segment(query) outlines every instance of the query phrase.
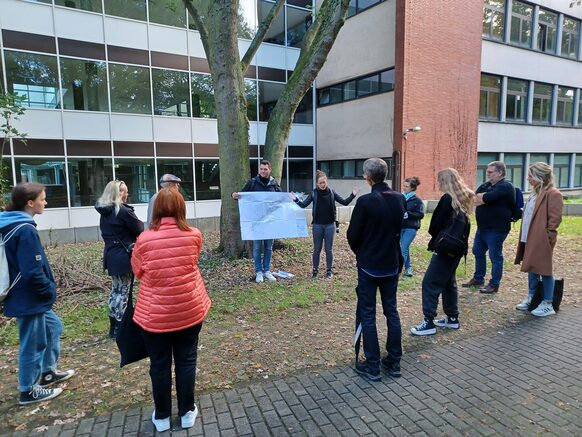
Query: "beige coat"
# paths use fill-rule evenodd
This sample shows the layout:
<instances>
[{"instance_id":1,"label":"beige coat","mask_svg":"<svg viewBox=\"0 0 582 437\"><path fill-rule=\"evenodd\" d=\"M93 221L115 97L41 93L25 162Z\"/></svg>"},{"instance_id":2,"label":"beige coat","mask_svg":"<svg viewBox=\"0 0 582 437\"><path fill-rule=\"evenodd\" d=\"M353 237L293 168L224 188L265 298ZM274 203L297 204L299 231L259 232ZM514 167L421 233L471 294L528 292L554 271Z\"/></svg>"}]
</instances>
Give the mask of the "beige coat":
<instances>
[{"instance_id":1,"label":"beige coat","mask_svg":"<svg viewBox=\"0 0 582 437\"><path fill-rule=\"evenodd\" d=\"M521 271L534 273L546 276L553 275L553 252L557 239L557 230L562 220L563 204L563 200L562 195L559 190L555 188L551 188L540 197L537 198L536 203L527 237L527 243L518 242L515 264L521 263ZM521 239L521 226L520 228L519 240Z\"/></svg>"}]
</instances>

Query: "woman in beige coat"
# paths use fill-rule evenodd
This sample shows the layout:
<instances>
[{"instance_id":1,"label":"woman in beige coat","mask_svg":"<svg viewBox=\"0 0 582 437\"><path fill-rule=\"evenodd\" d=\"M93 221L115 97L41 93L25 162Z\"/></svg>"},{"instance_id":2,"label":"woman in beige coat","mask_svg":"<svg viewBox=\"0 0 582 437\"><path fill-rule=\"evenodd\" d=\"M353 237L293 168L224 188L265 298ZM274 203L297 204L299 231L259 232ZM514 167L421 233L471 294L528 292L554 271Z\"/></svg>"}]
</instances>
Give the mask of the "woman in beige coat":
<instances>
[{"instance_id":1,"label":"woman in beige coat","mask_svg":"<svg viewBox=\"0 0 582 437\"><path fill-rule=\"evenodd\" d=\"M541 161L531 165L528 172L528 182L532 188L532 192L524 208L519 242L516 255L515 264L521 263L521 272L528 272L529 293L527 297L515 307L519 310L527 310L532 298L535 293L538 281L543 283L544 296L541 304L530 313L535 316L546 316L555 314L552 304L554 289L553 262L553 252L557 239L557 230L562 220L563 202L561 193L554 186L554 179L551 166Z\"/></svg>"}]
</instances>

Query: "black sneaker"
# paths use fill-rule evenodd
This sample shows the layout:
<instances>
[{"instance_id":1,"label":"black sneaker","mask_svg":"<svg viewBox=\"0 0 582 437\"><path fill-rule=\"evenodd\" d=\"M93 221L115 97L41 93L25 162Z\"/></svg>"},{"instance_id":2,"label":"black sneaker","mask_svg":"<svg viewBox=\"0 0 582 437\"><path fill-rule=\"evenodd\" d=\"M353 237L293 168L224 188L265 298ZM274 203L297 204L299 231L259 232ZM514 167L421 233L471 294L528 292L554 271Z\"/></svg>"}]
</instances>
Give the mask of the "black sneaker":
<instances>
[{"instance_id":1,"label":"black sneaker","mask_svg":"<svg viewBox=\"0 0 582 437\"><path fill-rule=\"evenodd\" d=\"M64 372L58 370L50 371L42 374L40 379L38 383L40 386L45 387L57 382L64 381L70 378L75 374L75 370L68 370Z\"/></svg>"},{"instance_id":2,"label":"black sneaker","mask_svg":"<svg viewBox=\"0 0 582 437\"><path fill-rule=\"evenodd\" d=\"M331 270L327 270L326 275L327 278L332 278L333 276L333 271Z\"/></svg>"},{"instance_id":3,"label":"black sneaker","mask_svg":"<svg viewBox=\"0 0 582 437\"><path fill-rule=\"evenodd\" d=\"M386 357L381 360L382 367L386 375L396 378L401 377L401 373L400 364L395 362L390 362L388 361L388 357Z\"/></svg>"},{"instance_id":4,"label":"black sneaker","mask_svg":"<svg viewBox=\"0 0 582 437\"><path fill-rule=\"evenodd\" d=\"M318 270L313 270L312 274L312 278L315 279L317 278L318 274Z\"/></svg>"},{"instance_id":5,"label":"black sneaker","mask_svg":"<svg viewBox=\"0 0 582 437\"><path fill-rule=\"evenodd\" d=\"M373 369L368 365L367 361L356 361L355 366L355 371L359 374L363 376L372 381L380 381L381 377L379 369Z\"/></svg>"},{"instance_id":6,"label":"black sneaker","mask_svg":"<svg viewBox=\"0 0 582 437\"><path fill-rule=\"evenodd\" d=\"M424 319L420 324L415 327L411 328L410 331L413 335L422 336L427 335L431 335L436 334L436 329L435 325L432 320L430 320Z\"/></svg>"},{"instance_id":7,"label":"black sneaker","mask_svg":"<svg viewBox=\"0 0 582 437\"><path fill-rule=\"evenodd\" d=\"M62 393L62 388L51 388L53 389L44 388L38 385L35 385L30 392L21 392L19 402L20 405L25 405L33 403L52 399L56 397Z\"/></svg>"},{"instance_id":8,"label":"black sneaker","mask_svg":"<svg viewBox=\"0 0 582 437\"><path fill-rule=\"evenodd\" d=\"M441 327L453 329L458 329L460 328L460 324L458 318L459 317L451 317L444 315L446 316L442 319L433 322L436 326Z\"/></svg>"}]
</instances>

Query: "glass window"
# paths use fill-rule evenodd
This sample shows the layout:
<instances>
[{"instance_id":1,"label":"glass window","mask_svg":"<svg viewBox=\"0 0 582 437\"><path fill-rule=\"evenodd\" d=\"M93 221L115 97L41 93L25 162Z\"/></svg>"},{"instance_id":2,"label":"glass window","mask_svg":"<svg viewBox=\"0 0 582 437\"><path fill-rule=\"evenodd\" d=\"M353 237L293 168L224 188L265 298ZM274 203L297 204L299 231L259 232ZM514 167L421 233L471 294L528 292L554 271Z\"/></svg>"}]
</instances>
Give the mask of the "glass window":
<instances>
[{"instance_id":1,"label":"glass window","mask_svg":"<svg viewBox=\"0 0 582 437\"><path fill-rule=\"evenodd\" d=\"M133 113L142 114L151 114L151 99L149 69L145 67L140 67L128 65L115 64L109 63L110 84L111 106L111 112Z\"/></svg>"},{"instance_id":2,"label":"glass window","mask_svg":"<svg viewBox=\"0 0 582 437\"><path fill-rule=\"evenodd\" d=\"M574 187L582 187L582 154L576 154L575 165L574 183Z\"/></svg>"},{"instance_id":3,"label":"glass window","mask_svg":"<svg viewBox=\"0 0 582 437\"><path fill-rule=\"evenodd\" d=\"M26 98L21 105L33 108L49 108L54 109L59 107L59 96L58 75L57 58L53 56L28 53L16 52L5 50L6 74L8 92L9 91Z\"/></svg>"},{"instance_id":4,"label":"glass window","mask_svg":"<svg viewBox=\"0 0 582 437\"><path fill-rule=\"evenodd\" d=\"M285 45L285 10L283 8L274 20L264 38L264 42L274 44ZM257 5L258 11L258 23L261 23L267 16L274 4L271 2L263 0L259 0Z\"/></svg>"},{"instance_id":5,"label":"glass window","mask_svg":"<svg viewBox=\"0 0 582 437\"><path fill-rule=\"evenodd\" d=\"M257 81L249 79L245 79L245 95L247 102L247 116L250 121L257 121Z\"/></svg>"},{"instance_id":6,"label":"glass window","mask_svg":"<svg viewBox=\"0 0 582 437\"><path fill-rule=\"evenodd\" d=\"M524 170L525 155L520 153L508 153L504 155L504 162L506 166L506 179L510 181L515 186L519 188L523 188Z\"/></svg>"},{"instance_id":7,"label":"glass window","mask_svg":"<svg viewBox=\"0 0 582 437\"><path fill-rule=\"evenodd\" d=\"M515 79L508 79L507 86L506 119L512 121L520 121L525 122L527 110L527 98L528 82L526 81Z\"/></svg>"},{"instance_id":8,"label":"glass window","mask_svg":"<svg viewBox=\"0 0 582 437\"><path fill-rule=\"evenodd\" d=\"M288 189L289 191L298 192L310 193L313 186L313 164L311 160L295 160L288 160L289 172Z\"/></svg>"},{"instance_id":9,"label":"glass window","mask_svg":"<svg viewBox=\"0 0 582 437\"><path fill-rule=\"evenodd\" d=\"M330 172L328 173L328 177L333 178L342 178L342 161L330 161Z\"/></svg>"},{"instance_id":10,"label":"glass window","mask_svg":"<svg viewBox=\"0 0 582 437\"><path fill-rule=\"evenodd\" d=\"M193 168L193 163L192 159L157 159L157 165L158 175L160 176L167 173L178 176L181 180L179 190L186 201L190 201L194 200Z\"/></svg>"},{"instance_id":11,"label":"glass window","mask_svg":"<svg viewBox=\"0 0 582 437\"><path fill-rule=\"evenodd\" d=\"M68 207L67 195L65 165L64 158L16 158L15 163L18 182L36 182L45 185L47 208Z\"/></svg>"},{"instance_id":12,"label":"glass window","mask_svg":"<svg viewBox=\"0 0 582 437\"><path fill-rule=\"evenodd\" d=\"M157 23L172 26L186 28L186 9L183 0L148 0L149 16L149 21L153 23Z\"/></svg>"},{"instance_id":13,"label":"glass window","mask_svg":"<svg viewBox=\"0 0 582 437\"><path fill-rule=\"evenodd\" d=\"M313 103L312 105L313 98L313 94L311 88L310 88L300 102L294 115L293 123L312 124L313 122Z\"/></svg>"},{"instance_id":14,"label":"glass window","mask_svg":"<svg viewBox=\"0 0 582 437\"><path fill-rule=\"evenodd\" d=\"M485 119L490 119L499 120L500 97L501 83L501 78L497 76L493 76L485 74L481 74L480 103L480 118Z\"/></svg>"},{"instance_id":15,"label":"glass window","mask_svg":"<svg viewBox=\"0 0 582 437\"><path fill-rule=\"evenodd\" d=\"M63 109L98 111L108 111L107 80L106 64L103 62L64 58L60 58L62 88L63 92Z\"/></svg>"},{"instance_id":16,"label":"glass window","mask_svg":"<svg viewBox=\"0 0 582 437\"><path fill-rule=\"evenodd\" d=\"M532 116L532 122L536 124L550 124L551 118L551 112L552 94L553 86L539 83L535 83L534 90Z\"/></svg>"},{"instance_id":17,"label":"glass window","mask_svg":"<svg viewBox=\"0 0 582 437\"><path fill-rule=\"evenodd\" d=\"M558 14L540 8L538 19L538 33L537 48L542 51L549 53L556 53L557 31Z\"/></svg>"},{"instance_id":18,"label":"glass window","mask_svg":"<svg viewBox=\"0 0 582 437\"><path fill-rule=\"evenodd\" d=\"M212 77L207 74L191 73L192 101L192 117L216 118L216 110L214 98L214 91Z\"/></svg>"},{"instance_id":19,"label":"glass window","mask_svg":"<svg viewBox=\"0 0 582 437\"><path fill-rule=\"evenodd\" d=\"M105 14L122 17L145 21L146 19L146 0L125 0L121 1L117 0L104 0Z\"/></svg>"},{"instance_id":20,"label":"glass window","mask_svg":"<svg viewBox=\"0 0 582 437\"><path fill-rule=\"evenodd\" d=\"M380 75L376 74L371 76L365 77L357 80L357 96L362 97L367 95L374 94L378 93L379 89L379 76Z\"/></svg>"},{"instance_id":21,"label":"glass window","mask_svg":"<svg viewBox=\"0 0 582 437\"><path fill-rule=\"evenodd\" d=\"M574 98L575 90L571 88L562 87L558 87L557 109L556 118L556 124L571 125L573 124L573 118Z\"/></svg>"},{"instance_id":22,"label":"glass window","mask_svg":"<svg viewBox=\"0 0 582 437\"><path fill-rule=\"evenodd\" d=\"M97 12L102 12L102 4L101 0L55 0L55 5L65 6L66 7L79 9L88 11Z\"/></svg>"},{"instance_id":23,"label":"glass window","mask_svg":"<svg viewBox=\"0 0 582 437\"><path fill-rule=\"evenodd\" d=\"M342 101L343 99L343 85L340 84L329 87L329 92L330 96L329 99L329 103L337 103Z\"/></svg>"},{"instance_id":24,"label":"glass window","mask_svg":"<svg viewBox=\"0 0 582 437\"><path fill-rule=\"evenodd\" d=\"M390 69L392 70L385 71L381 73L380 74L380 92L391 91L394 89L394 69Z\"/></svg>"},{"instance_id":25,"label":"glass window","mask_svg":"<svg viewBox=\"0 0 582 437\"><path fill-rule=\"evenodd\" d=\"M188 73L170 70L152 69L152 82L153 88L154 110L154 115L164 115L190 117L190 103L188 81Z\"/></svg>"},{"instance_id":26,"label":"glass window","mask_svg":"<svg viewBox=\"0 0 582 437\"><path fill-rule=\"evenodd\" d=\"M358 12L360 12L365 9L383 1L384 0L358 0Z\"/></svg>"},{"instance_id":27,"label":"glass window","mask_svg":"<svg viewBox=\"0 0 582 437\"><path fill-rule=\"evenodd\" d=\"M512 4L511 25L510 39L511 43L522 46L531 47L531 34L532 24L533 6L514 0Z\"/></svg>"},{"instance_id":28,"label":"glass window","mask_svg":"<svg viewBox=\"0 0 582 437\"><path fill-rule=\"evenodd\" d=\"M576 59L577 55L578 47L580 39L580 21L576 20L572 18L564 17L562 32L561 55L569 58Z\"/></svg>"},{"instance_id":29,"label":"glass window","mask_svg":"<svg viewBox=\"0 0 582 437\"><path fill-rule=\"evenodd\" d=\"M154 159L147 159L139 158L135 159L127 158L115 158L115 179L126 181L129 191L128 203L148 203L151 197L157 190L157 182L155 178L155 172Z\"/></svg>"},{"instance_id":30,"label":"glass window","mask_svg":"<svg viewBox=\"0 0 582 437\"><path fill-rule=\"evenodd\" d=\"M70 201L71 207L90 206L94 206L96 201L101 195L105 187L109 181L113 180L112 162L111 158L68 158Z\"/></svg>"},{"instance_id":31,"label":"glass window","mask_svg":"<svg viewBox=\"0 0 582 437\"><path fill-rule=\"evenodd\" d=\"M310 12L305 10L287 6L287 45L294 47L301 47L301 43L306 32L312 22L312 16Z\"/></svg>"},{"instance_id":32,"label":"glass window","mask_svg":"<svg viewBox=\"0 0 582 437\"><path fill-rule=\"evenodd\" d=\"M330 90L329 88L325 88L318 91L318 105L320 106L324 106L329 104L330 102Z\"/></svg>"},{"instance_id":33,"label":"glass window","mask_svg":"<svg viewBox=\"0 0 582 437\"><path fill-rule=\"evenodd\" d=\"M275 106L282 91L285 84L259 81L259 121L268 121L270 114Z\"/></svg>"},{"instance_id":34,"label":"glass window","mask_svg":"<svg viewBox=\"0 0 582 437\"><path fill-rule=\"evenodd\" d=\"M556 184L558 188L565 188L569 187L570 163L570 154L555 154L554 157L553 171L555 179Z\"/></svg>"},{"instance_id":35,"label":"glass window","mask_svg":"<svg viewBox=\"0 0 582 437\"><path fill-rule=\"evenodd\" d=\"M482 33L483 37L498 40L503 40L504 36L505 6L505 0L485 0L484 5L483 26Z\"/></svg>"},{"instance_id":36,"label":"glass window","mask_svg":"<svg viewBox=\"0 0 582 437\"><path fill-rule=\"evenodd\" d=\"M355 80L344 83L343 90L343 97L344 101L350 100L355 98L356 96L356 81Z\"/></svg>"},{"instance_id":37,"label":"glass window","mask_svg":"<svg viewBox=\"0 0 582 437\"><path fill-rule=\"evenodd\" d=\"M196 177L195 181L196 193L196 200L207 200L220 199L221 192L220 189L220 179L219 160L195 160L195 171Z\"/></svg>"},{"instance_id":38,"label":"glass window","mask_svg":"<svg viewBox=\"0 0 582 437\"><path fill-rule=\"evenodd\" d=\"M356 162L355 160L345 160L343 163L343 169L342 173L343 177L349 178L353 178L356 176L356 172L355 168Z\"/></svg>"},{"instance_id":39,"label":"glass window","mask_svg":"<svg viewBox=\"0 0 582 437\"><path fill-rule=\"evenodd\" d=\"M578 108L578 127L582 127L582 91L580 91L580 94Z\"/></svg>"},{"instance_id":40,"label":"glass window","mask_svg":"<svg viewBox=\"0 0 582 437\"><path fill-rule=\"evenodd\" d=\"M542 162L549 163L549 155L546 153L532 153L531 155L530 153L529 165L533 164L537 162Z\"/></svg>"},{"instance_id":41,"label":"glass window","mask_svg":"<svg viewBox=\"0 0 582 437\"><path fill-rule=\"evenodd\" d=\"M246 39L251 39L254 37L256 30L256 25L255 0L239 0L238 25L238 37Z\"/></svg>"},{"instance_id":42,"label":"glass window","mask_svg":"<svg viewBox=\"0 0 582 437\"><path fill-rule=\"evenodd\" d=\"M478 186L486 182L486 169L489 163L493 161L498 160L498 153L478 153L477 164L477 170L476 181Z\"/></svg>"},{"instance_id":43,"label":"glass window","mask_svg":"<svg viewBox=\"0 0 582 437\"><path fill-rule=\"evenodd\" d=\"M351 0L349 4L348 9L347 17L350 17L356 14L357 12L357 0Z\"/></svg>"},{"instance_id":44,"label":"glass window","mask_svg":"<svg viewBox=\"0 0 582 437\"><path fill-rule=\"evenodd\" d=\"M325 173L329 176L330 168L330 162L328 161L319 161L317 165L319 170L320 170Z\"/></svg>"}]
</instances>

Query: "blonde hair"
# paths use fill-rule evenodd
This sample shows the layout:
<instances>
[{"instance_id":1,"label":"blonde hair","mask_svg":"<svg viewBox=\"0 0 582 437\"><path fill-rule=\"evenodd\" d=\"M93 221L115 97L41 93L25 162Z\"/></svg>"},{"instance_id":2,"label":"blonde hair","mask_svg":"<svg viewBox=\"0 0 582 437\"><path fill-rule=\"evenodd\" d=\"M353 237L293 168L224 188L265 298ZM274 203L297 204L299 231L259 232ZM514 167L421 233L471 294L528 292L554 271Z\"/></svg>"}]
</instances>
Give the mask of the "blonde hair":
<instances>
[{"instance_id":1,"label":"blonde hair","mask_svg":"<svg viewBox=\"0 0 582 437\"><path fill-rule=\"evenodd\" d=\"M97 206L102 207L114 205L115 207L115 214L117 215L120 209L122 203L121 192L121 187L126 185L124 181L115 180L109 182L106 186L101 197L97 201Z\"/></svg>"},{"instance_id":2,"label":"blonde hair","mask_svg":"<svg viewBox=\"0 0 582 437\"><path fill-rule=\"evenodd\" d=\"M475 194L466 184L455 168L447 168L438 172L437 178L440 190L450 195L452 199L452 207L457 212L462 212L466 214L471 214L473 211L474 200Z\"/></svg>"},{"instance_id":3,"label":"blonde hair","mask_svg":"<svg viewBox=\"0 0 582 437\"><path fill-rule=\"evenodd\" d=\"M535 193L539 196L546 192L550 188L554 187L554 178L551 166L544 162L537 162L530 165L529 170L529 174L531 178L538 182L537 187L532 184L532 188Z\"/></svg>"}]
</instances>

